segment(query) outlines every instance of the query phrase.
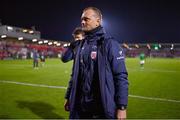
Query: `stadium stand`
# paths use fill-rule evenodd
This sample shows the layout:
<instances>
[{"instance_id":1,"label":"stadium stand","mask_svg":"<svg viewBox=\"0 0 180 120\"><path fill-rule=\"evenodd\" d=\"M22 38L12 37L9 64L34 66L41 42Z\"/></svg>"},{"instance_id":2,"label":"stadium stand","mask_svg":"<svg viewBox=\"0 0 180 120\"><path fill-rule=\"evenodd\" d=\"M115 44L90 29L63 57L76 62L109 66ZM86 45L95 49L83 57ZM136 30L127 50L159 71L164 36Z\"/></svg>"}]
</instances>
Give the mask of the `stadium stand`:
<instances>
[{"instance_id":1,"label":"stadium stand","mask_svg":"<svg viewBox=\"0 0 180 120\"><path fill-rule=\"evenodd\" d=\"M32 58L32 51L35 50L36 50L40 53L44 52L45 57L53 58L51 57L58 57L60 53L61 54L64 49L64 47L63 46L68 44L67 42L51 40L46 40L41 38L41 33L38 31L37 31L30 29L26 29L15 27L5 25L1 25L0 28L0 38L1 36L0 43L0 59L27 59Z\"/></svg>"},{"instance_id":2,"label":"stadium stand","mask_svg":"<svg viewBox=\"0 0 180 120\"><path fill-rule=\"evenodd\" d=\"M67 42L51 40L46 40L41 38L41 32L34 29L27 29L9 26L7 25L1 25L0 28L0 59L28 59L32 58L32 52L33 50L37 50L41 55L42 51L46 58L49 58L60 57L63 50L64 50L64 46L68 46L70 44ZM146 56L147 57L156 57L171 58L180 57L180 43L153 43L143 44L139 43L135 44L130 44L124 43L123 42L122 47L124 50L127 57L137 57L143 52Z\"/></svg>"},{"instance_id":3,"label":"stadium stand","mask_svg":"<svg viewBox=\"0 0 180 120\"><path fill-rule=\"evenodd\" d=\"M139 55L139 54L143 52L147 57L156 57L169 58L173 58L180 57L180 43L159 43L144 44L138 43L140 44L129 44L129 45L124 43L122 46L125 50L125 53L127 57L138 57Z\"/></svg>"}]
</instances>

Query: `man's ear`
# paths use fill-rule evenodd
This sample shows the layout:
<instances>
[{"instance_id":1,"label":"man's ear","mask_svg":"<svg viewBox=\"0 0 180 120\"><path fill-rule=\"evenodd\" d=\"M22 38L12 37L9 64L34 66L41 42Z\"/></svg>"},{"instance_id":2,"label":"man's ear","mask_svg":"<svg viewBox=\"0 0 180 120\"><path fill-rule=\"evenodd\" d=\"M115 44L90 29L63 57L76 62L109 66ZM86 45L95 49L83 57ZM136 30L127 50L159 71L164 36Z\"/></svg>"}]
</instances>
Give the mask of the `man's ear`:
<instances>
[{"instance_id":1,"label":"man's ear","mask_svg":"<svg viewBox=\"0 0 180 120\"><path fill-rule=\"evenodd\" d=\"M101 19L99 18L97 18L97 22L98 22L100 26L101 24Z\"/></svg>"}]
</instances>

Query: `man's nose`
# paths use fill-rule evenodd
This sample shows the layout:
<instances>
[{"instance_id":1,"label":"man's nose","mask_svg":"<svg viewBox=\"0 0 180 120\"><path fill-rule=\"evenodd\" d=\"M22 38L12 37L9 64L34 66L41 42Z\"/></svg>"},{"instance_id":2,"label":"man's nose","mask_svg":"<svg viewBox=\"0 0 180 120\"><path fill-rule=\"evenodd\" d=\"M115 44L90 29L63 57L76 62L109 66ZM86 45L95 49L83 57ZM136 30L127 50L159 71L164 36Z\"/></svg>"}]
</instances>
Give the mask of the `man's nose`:
<instances>
[{"instance_id":1,"label":"man's nose","mask_svg":"<svg viewBox=\"0 0 180 120\"><path fill-rule=\"evenodd\" d=\"M85 21L83 19L81 22L82 26L85 25Z\"/></svg>"}]
</instances>

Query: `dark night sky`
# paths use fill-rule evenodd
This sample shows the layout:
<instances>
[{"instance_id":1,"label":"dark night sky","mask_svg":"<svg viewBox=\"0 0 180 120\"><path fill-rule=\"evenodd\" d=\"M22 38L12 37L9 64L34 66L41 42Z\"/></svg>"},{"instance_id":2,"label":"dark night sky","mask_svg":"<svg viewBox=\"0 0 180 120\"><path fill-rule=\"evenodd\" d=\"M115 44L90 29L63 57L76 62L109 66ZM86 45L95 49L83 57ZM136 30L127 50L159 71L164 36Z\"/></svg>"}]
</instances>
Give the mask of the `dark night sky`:
<instances>
[{"instance_id":1,"label":"dark night sky","mask_svg":"<svg viewBox=\"0 0 180 120\"><path fill-rule=\"evenodd\" d=\"M133 43L142 42L140 43L151 42L172 42L180 42L180 2L173 0L58 0L60 1L48 0L41 1L35 0L22 0L24 1L16 0L0 0L0 18L3 24L11 25L13 26L29 28L32 26L36 26L36 29L42 33L42 38L47 39L62 40L64 41L72 39L71 33L76 26L80 26L80 19L82 11L85 7L89 6L93 6L97 7L102 11L103 15L103 21L105 29L109 33L121 42Z\"/></svg>"}]
</instances>

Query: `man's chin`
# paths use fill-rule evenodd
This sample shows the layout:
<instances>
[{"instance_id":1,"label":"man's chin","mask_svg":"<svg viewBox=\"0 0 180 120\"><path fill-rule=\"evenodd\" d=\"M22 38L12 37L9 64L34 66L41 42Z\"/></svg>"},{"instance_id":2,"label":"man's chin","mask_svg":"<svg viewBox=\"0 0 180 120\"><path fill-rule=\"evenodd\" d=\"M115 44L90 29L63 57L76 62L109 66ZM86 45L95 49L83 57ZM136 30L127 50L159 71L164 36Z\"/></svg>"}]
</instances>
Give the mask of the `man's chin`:
<instances>
[{"instance_id":1,"label":"man's chin","mask_svg":"<svg viewBox=\"0 0 180 120\"><path fill-rule=\"evenodd\" d=\"M91 31L87 28L82 28L82 30L86 32Z\"/></svg>"}]
</instances>

